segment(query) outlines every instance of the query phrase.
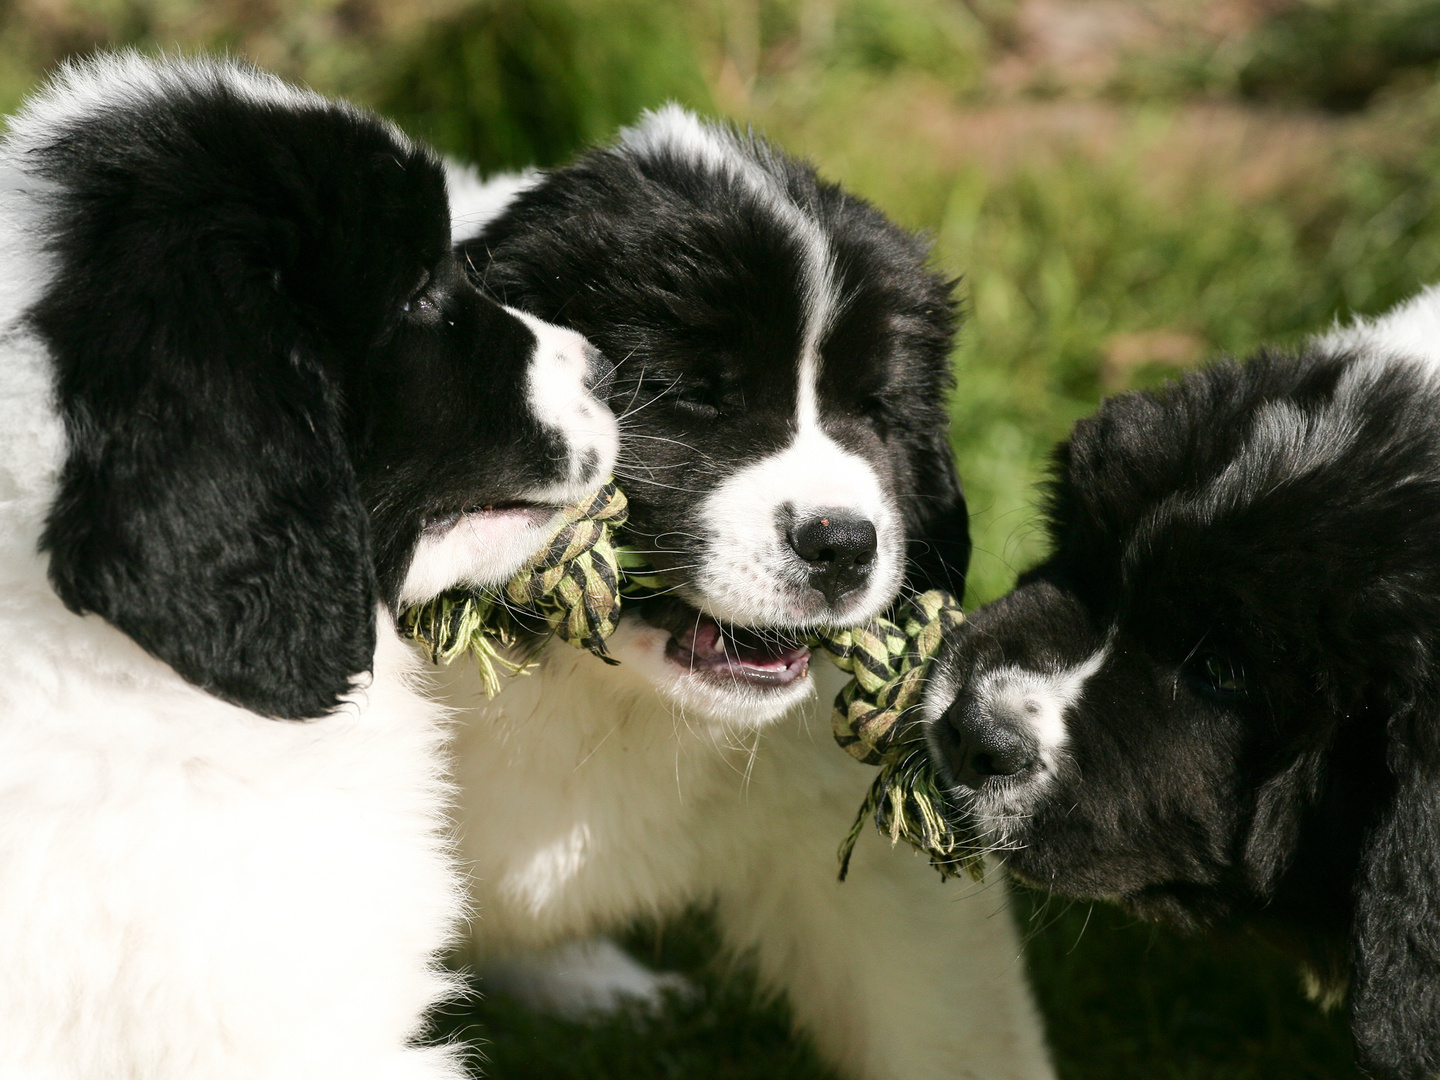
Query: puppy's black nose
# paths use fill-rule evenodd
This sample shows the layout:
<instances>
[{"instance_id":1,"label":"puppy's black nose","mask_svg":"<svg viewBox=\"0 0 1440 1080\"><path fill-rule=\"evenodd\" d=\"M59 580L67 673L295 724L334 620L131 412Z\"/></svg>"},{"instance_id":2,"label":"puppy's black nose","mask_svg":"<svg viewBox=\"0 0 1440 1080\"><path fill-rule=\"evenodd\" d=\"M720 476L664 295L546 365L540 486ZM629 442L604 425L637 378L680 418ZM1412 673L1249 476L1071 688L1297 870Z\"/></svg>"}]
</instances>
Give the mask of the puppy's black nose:
<instances>
[{"instance_id":1,"label":"puppy's black nose","mask_svg":"<svg viewBox=\"0 0 1440 1080\"><path fill-rule=\"evenodd\" d=\"M954 781L977 790L990 778L1018 775L1031 767L1035 761L1035 754L1029 742L1015 726L984 714L973 699L962 693L947 711L937 731L937 741L948 772Z\"/></svg>"},{"instance_id":2,"label":"puppy's black nose","mask_svg":"<svg viewBox=\"0 0 1440 1080\"><path fill-rule=\"evenodd\" d=\"M873 523L860 516L837 511L819 513L800 522L789 530L788 539L792 548L810 567L810 583L832 604L845 594L861 586L868 577L877 549L877 536Z\"/></svg>"}]
</instances>

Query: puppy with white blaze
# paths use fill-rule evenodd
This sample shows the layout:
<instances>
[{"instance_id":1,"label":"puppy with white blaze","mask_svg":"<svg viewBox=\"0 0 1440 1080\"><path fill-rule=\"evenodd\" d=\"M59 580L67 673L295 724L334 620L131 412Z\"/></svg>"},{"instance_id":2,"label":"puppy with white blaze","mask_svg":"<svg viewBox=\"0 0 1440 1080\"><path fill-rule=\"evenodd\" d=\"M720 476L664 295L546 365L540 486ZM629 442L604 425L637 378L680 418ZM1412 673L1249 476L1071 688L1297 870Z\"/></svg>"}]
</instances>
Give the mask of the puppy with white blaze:
<instances>
[{"instance_id":1,"label":"puppy with white blaze","mask_svg":"<svg viewBox=\"0 0 1440 1080\"><path fill-rule=\"evenodd\" d=\"M1418 1080L1440 1074L1440 481L1440 290L1431 289L1382 318L1338 329L1294 354L1272 352L1199 370L1165 389L1110 399L1056 451L1048 502L1053 555L958 630L937 665L923 705L934 759L951 784L955 813L986 837L1015 877L1068 896L1114 900L1137 914L1190 928L1248 924L1298 958L1317 999L1346 1008L1360 1066L1375 1078Z\"/></svg>"},{"instance_id":2,"label":"puppy with white blaze","mask_svg":"<svg viewBox=\"0 0 1440 1080\"><path fill-rule=\"evenodd\" d=\"M482 183L454 182L456 228L474 275L508 304L581 330L616 363L609 399L622 420L620 479L631 500L631 541L645 549L670 586L660 597L628 604L610 647L617 666L559 644L547 646L535 674L514 680L494 703L485 703L475 673L460 663L446 671L447 701L463 709L456 759L462 794L461 846L476 892L469 952L487 986L502 986L570 1012L665 985L591 934L632 918L710 906L728 951L753 958L766 985L784 994L802 1030L846 1077L927 1080L944 1077L1033 1078L1052 1076L1003 888L943 885L923 863L867 834L845 883L837 881L836 851L874 774L836 749L830 733L830 705L845 676L802 644L810 627L864 621L915 588L961 588L969 549L965 508L947 440L953 312L948 284L925 268L926 247L870 207L769 146L669 107L564 169Z\"/></svg>"},{"instance_id":3,"label":"puppy with white blaze","mask_svg":"<svg viewBox=\"0 0 1440 1080\"><path fill-rule=\"evenodd\" d=\"M556 507L592 490L614 466L615 420L585 386L606 367L580 335L501 308L469 283L452 253L444 172L435 158L383 121L230 61L151 61L128 53L66 67L11 120L0 150L0 843L0 1075L9 1080L455 1079L464 1074L453 1048L412 1048L426 1009L454 988L435 962L461 915L463 892L446 837L445 716L391 622L400 601L448 587L502 582L545 540Z\"/></svg>"}]
</instances>

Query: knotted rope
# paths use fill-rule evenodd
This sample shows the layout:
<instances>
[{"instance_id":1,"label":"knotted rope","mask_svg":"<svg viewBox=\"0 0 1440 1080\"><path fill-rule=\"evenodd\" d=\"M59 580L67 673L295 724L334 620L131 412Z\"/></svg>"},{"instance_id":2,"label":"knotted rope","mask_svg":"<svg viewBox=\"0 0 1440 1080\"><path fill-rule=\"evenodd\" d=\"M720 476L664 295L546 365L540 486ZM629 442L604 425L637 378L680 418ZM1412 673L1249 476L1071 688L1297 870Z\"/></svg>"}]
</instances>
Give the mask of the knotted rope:
<instances>
[{"instance_id":1,"label":"knotted rope","mask_svg":"<svg viewBox=\"0 0 1440 1080\"><path fill-rule=\"evenodd\" d=\"M500 690L500 668L514 675L528 667L528 660L513 661L506 655L525 634L538 635L541 641L552 634L613 664L604 644L619 622L621 580L620 557L614 542L614 532L625 523L629 511L625 495L611 482L585 502L565 509L552 539L523 566L498 595L456 589L400 613L400 629L423 645L433 662L448 662L469 651L475 658L486 694L493 698Z\"/></svg>"},{"instance_id":2,"label":"knotted rope","mask_svg":"<svg viewBox=\"0 0 1440 1080\"><path fill-rule=\"evenodd\" d=\"M833 720L835 739L853 758L880 769L838 851L842 881L867 816L893 844L903 840L925 854L944 879L965 870L978 879L982 864L976 839L951 825L942 811L943 800L913 711L920 701L924 677L947 631L964 621L958 602L948 593L932 589L898 609L895 621L877 617L858 627L817 630L807 642L853 676L836 699ZM583 504L566 509L550 543L527 562L498 595L456 590L401 612L400 628L424 647L434 662L448 662L469 651L475 658L486 693L492 697L501 689L500 669L515 674L527 668L534 654L518 661L510 656L522 639L536 640L535 652L552 634L613 664L604 644L618 623L622 596L666 588L663 579L636 551L615 544L614 534L627 522L626 496L612 482Z\"/></svg>"},{"instance_id":3,"label":"knotted rope","mask_svg":"<svg viewBox=\"0 0 1440 1080\"><path fill-rule=\"evenodd\" d=\"M839 849L840 879L845 880L854 846L869 816L893 844L903 840L926 855L944 880L964 870L978 880L984 868L976 838L953 827L943 812L943 800L914 711L920 703L925 676L947 633L964 621L958 600L944 590L930 590L915 597L895 614L898 621L877 617L858 627L820 631L812 641L842 669L854 675L836 698L832 719L834 738L853 758L880 769Z\"/></svg>"}]
</instances>

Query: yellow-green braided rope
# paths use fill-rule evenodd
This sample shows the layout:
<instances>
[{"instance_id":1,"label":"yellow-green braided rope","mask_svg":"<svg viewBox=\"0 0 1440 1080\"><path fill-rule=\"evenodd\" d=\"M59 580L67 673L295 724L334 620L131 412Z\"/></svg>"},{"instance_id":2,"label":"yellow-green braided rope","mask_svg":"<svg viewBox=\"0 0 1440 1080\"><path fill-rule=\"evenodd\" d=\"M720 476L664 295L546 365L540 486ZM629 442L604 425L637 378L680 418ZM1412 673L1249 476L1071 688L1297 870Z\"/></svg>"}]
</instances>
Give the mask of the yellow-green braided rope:
<instances>
[{"instance_id":1,"label":"yellow-green braided rope","mask_svg":"<svg viewBox=\"0 0 1440 1080\"><path fill-rule=\"evenodd\" d=\"M605 641L614 630L619 617L621 572L613 534L626 520L629 505L619 488L610 482L586 502L563 510L561 521L547 546L530 559L497 596L457 590L401 612L401 629L423 645L434 662L447 662L468 651L475 657L486 693L493 698L500 688L500 668L513 674L525 668L527 662L511 660L505 653L520 640L522 628L516 614L528 617L525 629L536 630L535 622L576 647L584 648L609 661Z\"/></svg>"},{"instance_id":2,"label":"yellow-green braided rope","mask_svg":"<svg viewBox=\"0 0 1440 1080\"><path fill-rule=\"evenodd\" d=\"M984 867L974 837L953 828L943 811L943 801L914 712L921 700L924 678L947 633L964 621L958 601L942 589L921 593L897 612L895 621L878 617L859 627L820 631L812 641L853 677L836 698L832 727L837 743L855 759L881 768L839 850L840 878L845 879L853 849L867 818L873 817L880 832L894 843L903 840L927 856L944 879L964 869L977 879Z\"/></svg>"},{"instance_id":3,"label":"yellow-green braided rope","mask_svg":"<svg viewBox=\"0 0 1440 1080\"><path fill-rule=\"evenodd\" d=\"M944 803L912 712L920 700L924 677L947 631L964 621L958 602L946 592L935 590L920 595L897 612L895 621L877 617L861 626L817 631L808 642L854 676L836 699L833 724L836 741L853 757L880 770L839 850L841 880L846 876L852 850L869 816L893 844L903 840L927 855L944 878L965 870L978 878L981 864L975 839L950 825L941 809ZM605 642L616 627L623 593L665 588L665 583L638 553L615 544L614 535L626 522L627 504L623 493L612 482L583 504L567 509L551 541L496 595L454 591L401 612L401 629L421 643L435 662L448 662L467 651L475 657L486 692L493 697L501 687L500 669L516 674L528 665L509 656L522 637L553 634L610 662Z\"/></svg>"}]
</instances>

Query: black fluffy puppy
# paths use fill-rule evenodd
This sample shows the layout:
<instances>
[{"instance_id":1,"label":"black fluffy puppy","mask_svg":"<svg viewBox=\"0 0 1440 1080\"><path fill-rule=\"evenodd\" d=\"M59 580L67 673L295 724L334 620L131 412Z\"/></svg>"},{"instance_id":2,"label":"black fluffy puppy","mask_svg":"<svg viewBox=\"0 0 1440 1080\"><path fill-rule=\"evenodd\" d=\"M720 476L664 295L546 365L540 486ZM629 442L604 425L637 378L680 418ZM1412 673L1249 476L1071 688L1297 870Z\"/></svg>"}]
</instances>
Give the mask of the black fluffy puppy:
<instances>
[{"instance_id":1,"label":"black fluffy puppy","mask_svg":"<svg viewBox=\"0 0 1440 1080\"><path fill-rule=\"evenodd\" d=\"M1346 1002L1361 1065L1376 1076L1414 1080L1440 1072L1440 367L1440 294L1429 292L1391 315L1319 341L1298 355L1268 354L1203 370L1160 392L1121 395L1079 425L1056 454L1048 508L1054 555L964 626L938 667L925 701L932 749L960 814L974 821L1016 877L1066 895L1114 900L1142 915L1190 927L1249 922L1302 958L1319 997Z\"/></svg>"}]
</instances>

